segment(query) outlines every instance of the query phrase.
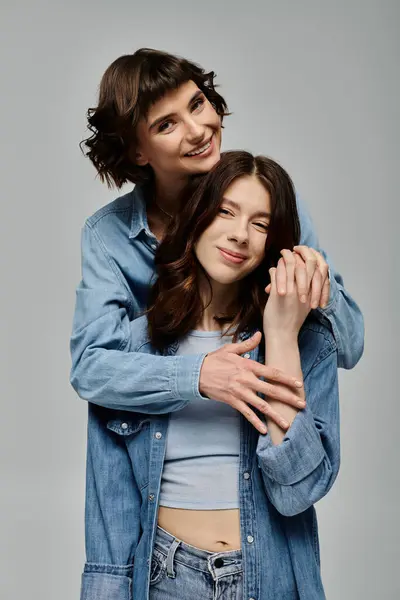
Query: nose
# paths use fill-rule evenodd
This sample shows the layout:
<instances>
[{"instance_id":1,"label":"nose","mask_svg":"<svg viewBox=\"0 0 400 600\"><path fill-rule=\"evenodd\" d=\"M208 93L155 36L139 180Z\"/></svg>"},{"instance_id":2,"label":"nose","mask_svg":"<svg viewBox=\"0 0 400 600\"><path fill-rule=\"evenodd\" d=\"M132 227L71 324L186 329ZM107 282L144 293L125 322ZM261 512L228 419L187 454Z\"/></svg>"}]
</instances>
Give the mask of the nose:
<instances>
[{"instance_id":1,"label":"nose","mask_svg":"<svg viewBox=\"0 0 400 600\"><path fill-rule=\"evenodd\" d=\"M197 145L201 143L205 137L206 131L204 125L199 122L192 116L186 121L186 134L187 140L190 144Z\"/></svg>"},{"instance_id":2,"label":"nose","mask_svg":"<svg viewBox=\"0 0 400 600\"><path fill-rule=\"evenodd\" d=\"M234 226L228 236L228 241L233 241L240 245L247 244L248 242L248 229L246 224L239 219L238 219L235 224L232 223Z\"/></svg>"}]
</instances>

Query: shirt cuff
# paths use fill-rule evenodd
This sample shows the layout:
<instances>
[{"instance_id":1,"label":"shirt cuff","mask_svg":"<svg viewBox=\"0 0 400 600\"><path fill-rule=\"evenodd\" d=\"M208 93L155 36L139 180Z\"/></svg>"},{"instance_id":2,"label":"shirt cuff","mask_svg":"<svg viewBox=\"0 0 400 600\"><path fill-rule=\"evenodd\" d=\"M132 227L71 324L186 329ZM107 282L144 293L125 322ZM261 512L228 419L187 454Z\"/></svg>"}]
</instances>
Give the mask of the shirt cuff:
<instances>
[{"instance_id":1,"label":"shirt cuff","mask_svg":"<svg viewBox=\"0 0 400 600\"><path fill-rule=\"evenodd\" d=\"M298 412L285 436L280 444L274 445L269 434L259 436L256 452L258 465L268 477L282 485L291 485L299 482L315 470L324 458L325 452L311 410L307 407Z\"/></svg>"},{"instance_id":2,"label":"shirt cuff","mask_svg":"<svg viewBox=\"0 0 400 600\"><path fill-rule=\"evenodd\" d=\"M333 278L329 267L328 266L328 276L330 284L330 293L327 305L323 308L317 308L317 311L321 312L322 314L326 314L333 311L338 297L338 284L334 276Z\"/></svg>"},{"instance_id":3,"label":"shirt cuff","mask_svg":"<svg viewBox=\"0 0 400 600\"><path fill-rule=\"evenodd\" d=\"M204 353L200 355L182 355L176 357L176 369L174 379L174 392L177 397L183 400L187 400L202 399L209 400L209 399L201 395L199 389L199 384L200 372L204 359L208 354Z\"/></svg>"}]
</instances>

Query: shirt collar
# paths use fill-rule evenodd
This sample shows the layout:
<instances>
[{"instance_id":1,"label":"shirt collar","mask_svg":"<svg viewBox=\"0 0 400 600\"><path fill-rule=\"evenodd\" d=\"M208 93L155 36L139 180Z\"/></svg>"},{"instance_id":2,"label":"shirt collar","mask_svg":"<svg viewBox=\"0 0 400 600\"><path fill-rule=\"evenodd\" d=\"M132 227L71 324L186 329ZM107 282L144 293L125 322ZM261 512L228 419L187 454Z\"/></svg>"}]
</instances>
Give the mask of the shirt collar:
<instances>
[{"instance_id":1,"label":"shirt collar","mask_svg":"<svg viewBox=\"0 0 400 600\"><path fill-rule=\"evenodd\" d=\"M147 220L146 203L146 196L148 193L148 188L144 185L137 184L132 191L132 213L129 237L131 239L135 239L141 231L145 231L148 237L153 237L149 229Z\"/></svg>"}]
</instances>

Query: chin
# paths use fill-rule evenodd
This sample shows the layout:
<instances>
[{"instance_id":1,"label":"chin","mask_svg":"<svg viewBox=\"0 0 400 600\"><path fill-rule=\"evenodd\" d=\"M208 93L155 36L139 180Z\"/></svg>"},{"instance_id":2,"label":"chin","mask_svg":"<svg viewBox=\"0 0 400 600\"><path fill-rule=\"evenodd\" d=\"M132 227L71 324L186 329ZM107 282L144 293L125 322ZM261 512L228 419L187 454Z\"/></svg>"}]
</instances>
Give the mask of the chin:
<instances>
[{"instance_id":1,"label":"chin","mask_svg":"<svg viewBox=\"0 0 400 600\"><path fill-rule=\"evenodd\" d=\"M208 157L202 161L197 166L196 164L196 169L191 172L195 173L207 173L212 170L213 167L219 162L220 158L220 154L218 151L218 154Z\"/></svg>"},{"instance_id":2,"label":"chin","mask_svg":"<svg viewBox=\"0 0 400 600\"><path fill-rule=\"evenodd\" d=\"M209 277L215 282L220 285L230 286L238 281L238 278L234 277L228 275L226 276L219 274L213 274L209 273Z\"/></svg>"}]
</instances>

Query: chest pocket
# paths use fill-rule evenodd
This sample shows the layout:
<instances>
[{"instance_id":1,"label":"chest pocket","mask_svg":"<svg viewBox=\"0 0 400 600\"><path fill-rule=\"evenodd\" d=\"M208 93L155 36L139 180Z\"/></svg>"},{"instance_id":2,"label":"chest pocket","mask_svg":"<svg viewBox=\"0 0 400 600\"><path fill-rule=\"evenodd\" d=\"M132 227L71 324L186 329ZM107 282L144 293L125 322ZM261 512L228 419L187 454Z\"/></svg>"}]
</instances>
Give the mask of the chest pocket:
<instances>
[{"instance_id":1,"label":"chest pocket","mask_svg":"<svg viewBox=\"0 0 400 600\"><path fill-rule=\"evenodd\" d=\"M107 421L107 428L116 434L121 443L125 444L129 455L134 476L141 490L148 485L149 481L150 432L150 415L128 412L119 411L114 414L118 417Z\"/></svg>"}]
</instances>

